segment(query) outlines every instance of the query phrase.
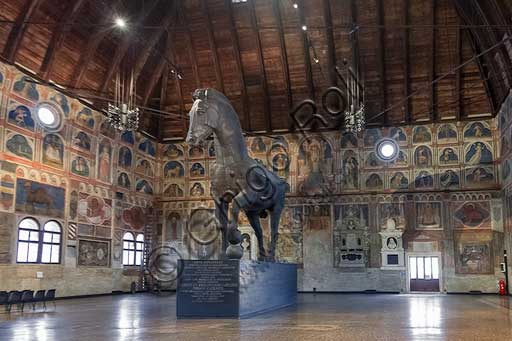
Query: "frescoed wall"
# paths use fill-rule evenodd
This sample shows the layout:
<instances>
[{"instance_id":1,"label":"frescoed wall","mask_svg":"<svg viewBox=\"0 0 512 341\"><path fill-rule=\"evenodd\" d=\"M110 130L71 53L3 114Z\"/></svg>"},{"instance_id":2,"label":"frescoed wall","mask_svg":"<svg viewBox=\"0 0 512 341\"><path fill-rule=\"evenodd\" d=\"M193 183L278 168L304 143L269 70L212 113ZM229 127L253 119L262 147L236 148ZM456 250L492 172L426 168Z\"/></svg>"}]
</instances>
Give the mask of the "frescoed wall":
<instances>
[{"instance_id":1,"label":"frescoed wall","mask_svg":"<svg viewBox=\"0 0 512 341\"><path fill-rule=\"evenodd\" d=\"M0 64L0 209L0 290L18 289L21 282L31 290L55 288L60 296L102 293L109 293L115 290L129 290L131 281L139 282L138 267L132 270L122 267L122 235L127 231L138 233L153 232L146 229L148 209L152 204L156 172L156 144L140 134L126 133L120 134L108 124L100 114L74 99L45 87L23 81L27 78L14 67ZM17 223L27 217L33 217L39 222L55 219L62 227L61 263L56 265L45 265L42 269L45 278L39 280L35 278L35 271L41 271L37 265L16 264L17 244ZM58 124L50 127L43 126L36 116L37 107L42 104L55 108Z\"/></svg>"}]
</instances>

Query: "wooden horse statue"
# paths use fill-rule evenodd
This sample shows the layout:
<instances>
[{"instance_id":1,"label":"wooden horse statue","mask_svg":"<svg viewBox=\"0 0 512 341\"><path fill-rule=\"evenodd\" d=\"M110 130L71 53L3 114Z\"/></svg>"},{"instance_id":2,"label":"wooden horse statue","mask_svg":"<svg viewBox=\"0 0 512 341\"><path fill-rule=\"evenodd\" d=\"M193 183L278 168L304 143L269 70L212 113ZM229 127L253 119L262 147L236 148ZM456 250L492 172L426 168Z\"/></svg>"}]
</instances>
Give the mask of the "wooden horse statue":
<instances>
[{"instance_id":1,"label":"wooden horse statue","mask_svg":"<svg viewBox=\"0 0 512 341\"><path fill-rule=\"evenodd\" d=\"M223 249L229 259L240 259L243 254L241 244L241 235L237 225L240 210L244 211L254 231L258 241L259 251L258 259L274 261L280 216L284 207L285 193L290 186L275 174L268 170L255 160L249 157L245 141L237 114L228 99L221 93L213 88L195 90L193 97L194 102L189 114L190 124L186 142L192 146L201 144L213 134L216 154L216 162L213 167L212 178L212 192L216 205L216 217L221 226L223 238ZM265 251L262 229L260 223L260 217L265 217L270 213L271 239L268 256Z\"/></svg>"}]
</instances>

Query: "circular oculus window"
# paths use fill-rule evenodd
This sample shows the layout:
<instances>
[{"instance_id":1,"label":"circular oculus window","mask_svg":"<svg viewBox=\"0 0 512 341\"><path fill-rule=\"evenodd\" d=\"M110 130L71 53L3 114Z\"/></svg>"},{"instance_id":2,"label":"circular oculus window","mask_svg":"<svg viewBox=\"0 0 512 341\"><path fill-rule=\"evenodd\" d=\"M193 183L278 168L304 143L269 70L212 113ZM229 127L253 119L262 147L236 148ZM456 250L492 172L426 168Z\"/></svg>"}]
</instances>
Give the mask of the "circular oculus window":
<instances>
[{"instance_id":1,"label":"circular oculus window","mask_svg":"<svg viewBox=\"0 0 512 341\"><path fill-rule=\"evenodd\" d=\"M61 123L61 116L59 111L53 104L44 102L38 105L36 109L36 116L37 120L42 126L48 130L53 131L59 130Z\"/></svg>"},{"instance_id":2,"label":"circular oculus window","mask_svg":"<svg viewBox=\"0 0 512 341\"><path fill-rule=\"evenodd\" d=\"M399 151L399 147L395 140L391 139L382 139L377 143L376 148L376 153L379 159L383 161L388 162L395 160L397 158Z\"/></svg>"}]
</instances>

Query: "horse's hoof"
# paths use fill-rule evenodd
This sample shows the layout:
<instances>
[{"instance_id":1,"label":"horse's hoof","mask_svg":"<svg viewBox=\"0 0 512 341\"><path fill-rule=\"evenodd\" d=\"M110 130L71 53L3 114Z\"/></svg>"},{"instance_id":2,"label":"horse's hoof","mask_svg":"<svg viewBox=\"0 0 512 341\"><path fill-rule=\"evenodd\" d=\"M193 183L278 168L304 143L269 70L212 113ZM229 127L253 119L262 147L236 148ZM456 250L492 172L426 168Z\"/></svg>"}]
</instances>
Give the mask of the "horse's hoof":
<instances>
[{"instance_id":1,"label":"horse's hoof","mask_svg":"<svg viewBox=\"0 0 512 341\"><path fill-rule=\"evenodd\" d=\"M233 245L229 245L226 250L226 255L228 259L241 259L243 256L243 250L241 246L239 245L235 245L231 244Z\"/></svg>"}]
</instances>

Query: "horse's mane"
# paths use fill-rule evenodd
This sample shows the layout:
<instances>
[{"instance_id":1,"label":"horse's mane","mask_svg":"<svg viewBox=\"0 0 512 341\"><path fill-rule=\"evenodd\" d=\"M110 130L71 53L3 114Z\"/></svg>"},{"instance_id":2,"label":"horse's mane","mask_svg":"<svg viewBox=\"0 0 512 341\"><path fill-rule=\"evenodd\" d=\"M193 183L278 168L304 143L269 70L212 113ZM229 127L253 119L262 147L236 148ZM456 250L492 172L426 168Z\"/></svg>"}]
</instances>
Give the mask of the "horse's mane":
<instances>
[{"instance_id":1,"label":"horse's mane","mask_svg":"<svg viewBox=\"0 0 512 341\"><path fill-rule=\"evenodd\" d=\"M231 103L227 97L224 94L217 90L213 88L206 88L202 89L197 89L194 93L193 98L199 98L206 101L208 103L210 103L218 105L226 106L232 110L234 111L234 109Z\"/></svg>"}]
</instances>

